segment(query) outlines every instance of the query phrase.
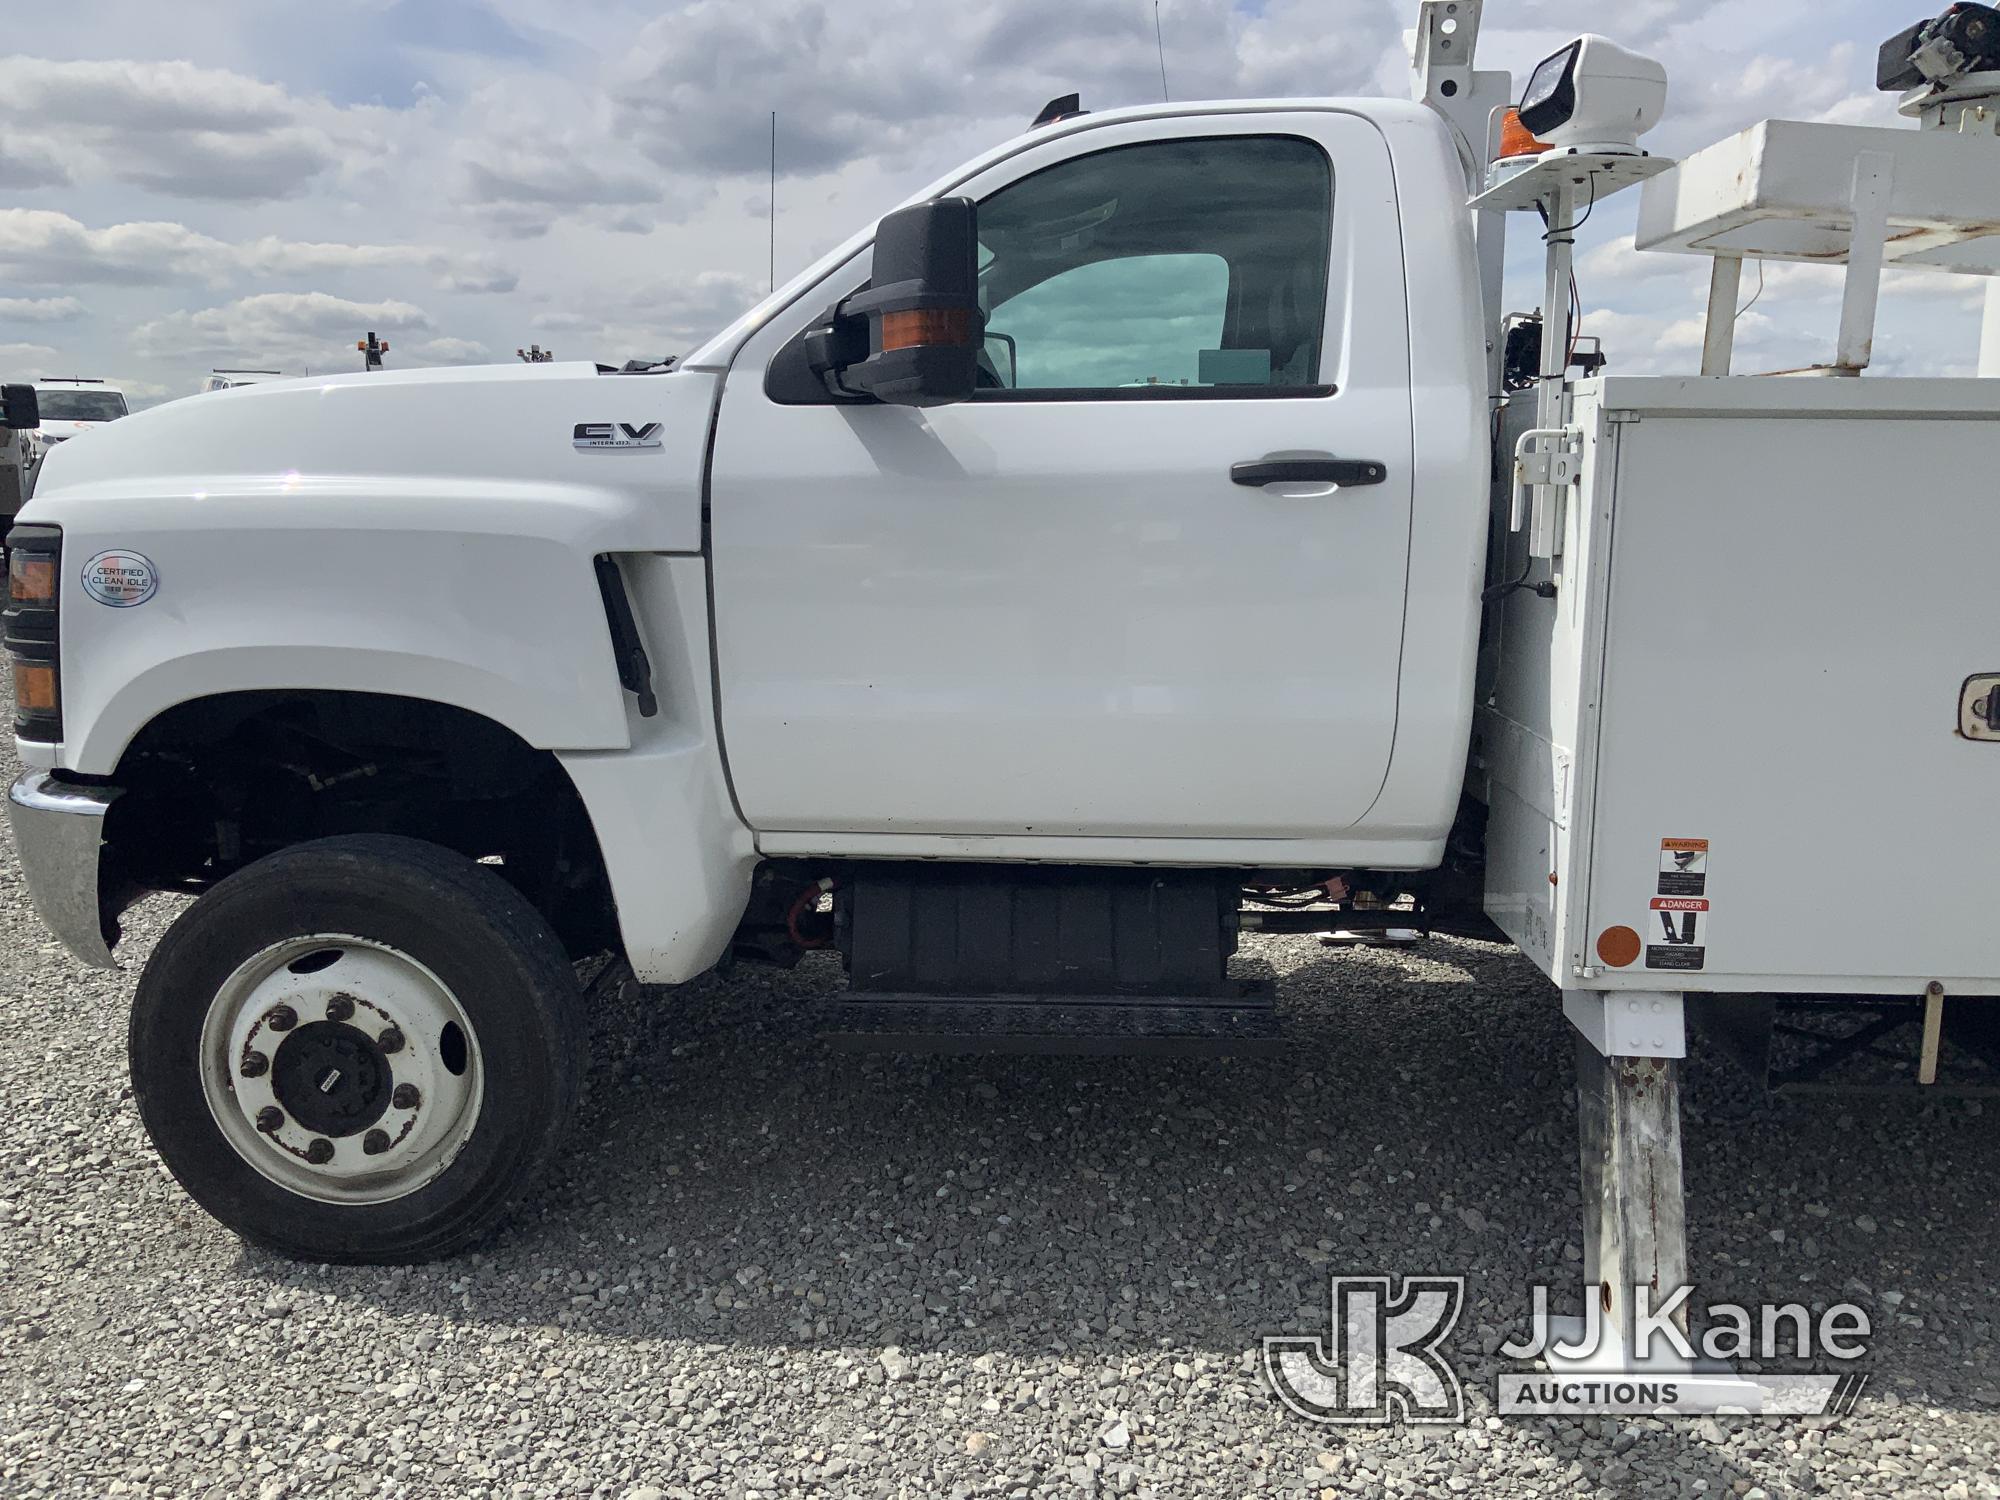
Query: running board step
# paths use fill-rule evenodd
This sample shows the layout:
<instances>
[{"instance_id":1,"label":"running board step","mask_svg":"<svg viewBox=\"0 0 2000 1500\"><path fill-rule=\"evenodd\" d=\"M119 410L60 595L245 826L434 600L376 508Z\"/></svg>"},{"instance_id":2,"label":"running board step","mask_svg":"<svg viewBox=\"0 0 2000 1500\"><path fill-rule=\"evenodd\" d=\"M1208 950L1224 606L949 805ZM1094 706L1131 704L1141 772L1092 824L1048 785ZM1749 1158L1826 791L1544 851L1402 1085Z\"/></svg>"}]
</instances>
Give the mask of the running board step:
<instances>
[{"instance_id":1,"label":"running board step","mask_svg":"<svg viewBox=\"0 0 2000 1500\"><path fill-rule=\"evenodd\" d=\"M1277 1056L1285 1046L1271 985L1254 981L1238 998L1001 995L958 997L848 992L826 1006L820 1039L842 1051L988 1055L1021 1054L1169 1056Z\"/></svg>"}]
</instances>

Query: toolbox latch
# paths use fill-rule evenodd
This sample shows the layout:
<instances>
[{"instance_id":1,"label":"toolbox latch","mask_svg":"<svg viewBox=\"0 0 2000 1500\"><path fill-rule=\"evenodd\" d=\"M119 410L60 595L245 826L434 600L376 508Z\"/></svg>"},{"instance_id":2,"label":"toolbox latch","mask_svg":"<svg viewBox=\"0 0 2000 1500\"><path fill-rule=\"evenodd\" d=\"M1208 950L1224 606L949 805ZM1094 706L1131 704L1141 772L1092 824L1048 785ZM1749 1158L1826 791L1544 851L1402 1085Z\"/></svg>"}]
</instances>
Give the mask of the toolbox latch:
<instances>
[{"instance_id":1,"label":"toolbox latch","mask_svg":"<svg viewBox=\"0 0 2000 1500\"><path fill-rule=\"evenodd\" d=\"M1966 679L1961 689L1958 731L1963 738L1974 740L2000 740L2000 674L1976 674Z\"/></svg>"}]
</instances>

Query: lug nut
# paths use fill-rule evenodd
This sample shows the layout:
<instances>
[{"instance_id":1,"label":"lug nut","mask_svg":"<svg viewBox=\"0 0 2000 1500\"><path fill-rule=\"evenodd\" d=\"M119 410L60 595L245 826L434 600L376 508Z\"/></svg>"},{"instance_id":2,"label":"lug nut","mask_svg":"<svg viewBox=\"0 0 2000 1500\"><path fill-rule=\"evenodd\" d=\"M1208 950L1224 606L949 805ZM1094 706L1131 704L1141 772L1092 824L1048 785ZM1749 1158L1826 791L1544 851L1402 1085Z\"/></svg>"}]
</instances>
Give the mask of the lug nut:
<instances>
[{"instance_id":1,"label":"lug nut","mask_svg":"<svg viewBox=\"0 0 2000 1500\"><path fill-rule=\"evenodd\" d=\"M402 1032L392 1025L377 1037L378 1045L384 1053L392 1054L401 1051L405 1045L405 1038Z\"/></svg>"},{"instance_id":2,"label":"lug nut","mask_svg":"<svg viewBox=\"0 0 2000 1500\"><path fill-rule=\"evenodd\" d=\"M265 1054L253 1050L245 1053L240 1064L240 1074L246 1078L259 1078L268 1071L269 1061Z\"/></svg>"},{"instance_id":3,"label":"lug nut","mask_svg":"<svg viewBox=\"0 0 2000 1500\"><path fill-rule=\"evenodd\" d=\"M264 1106L258 1113L255 1119L257 1130L267 1133L275 1133L285 1123L285 1117L281 1109L275 1106Z\"/></svg>"},{"instance_id":4,"label":"lug nut","mask_svg":"<svg viewBox=\"0 0 2000 1500\"><path fill-rule=\"evenodd\" d=\"M289 1006L280 1004L269 1011L265 1018L265 1022L272 1030L281 1032L291 1030L297 1023L297 1013Z\"/></svg>"},{"instance_id":5,"label":"lug nut","mask_svg":"<svg viewBox=\"0 0 2000 1500\"><path fill-rule=\"evenodd\" d=\"M413 1109L418 1107L421 1101L421 1093L415 1085L408 1083L403 1083L395 1086L392 1096L392 1106L401 1109Z\"/></svg>"},{"instance_id":6,"label":"lug nut","mask_svg":"<svg viewBox=\"0 0 2000 1500\"><path fill-rule=\"evenodd\" d=\"M363 1138L362 1147L367 1155L379 1155L389 1149L392 1141L386 1131L377 1128L369 1130Z\"/></svg>"},{"instance_id":7,"label":"lug nut","mask_svg":"<svg viewBox=\"0 0 2000 1500\"><path fill-rule=\"evenodd\" d=\"M309 1145L304 1156L307 1162L314 1165L321 1165L331 1160L335 1153L335 1148L331 1140L316 1137Z\"/></svg>"},{"instance_id":8,"label":"lug nut","mask_svg":"<svg viewBox=\"0 0 2000 1500\"><path fill-rule=\"evenodd\" d=\"M325 1012L327 1020L335 1022L346 1022L352 1018L355 1008L352 998L345 995L336 995L328 1000Z\"/></svg>"}]
</instances>

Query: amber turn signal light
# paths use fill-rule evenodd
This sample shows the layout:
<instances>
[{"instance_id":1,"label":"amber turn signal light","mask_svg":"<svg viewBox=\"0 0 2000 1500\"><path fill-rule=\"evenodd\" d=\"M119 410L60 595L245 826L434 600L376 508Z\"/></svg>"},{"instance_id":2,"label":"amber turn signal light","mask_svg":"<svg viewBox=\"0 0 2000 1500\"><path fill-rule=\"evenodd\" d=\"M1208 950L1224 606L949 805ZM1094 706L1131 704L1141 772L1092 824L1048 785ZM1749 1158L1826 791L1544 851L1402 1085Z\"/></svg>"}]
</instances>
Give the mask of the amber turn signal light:
<instances>
[{"instance_id":1,"label":"amber turn signal light","mask_svg":"<svg viewBox=\"0 0 2000 1500\"><path fill-rule=\"evenodd\" d=\"M1501 139L1498 159L1506 159L1543 153L1551 149L1549 144L1535 137L1521 121L1518 109L1509 107L1503 115Z\"/></svg>"},{"instance_id":2,"label":"amber turn signal light","mask_svg":"<svg viewBox=\"0 0 2000 1500\"><path fill-rule=\"evenodd\" d=\"M56 670L51 665L16 662L14 669L14 679L17 707L24 712L51 713L57 708Z\"/></svg>"},{"instance_id":3,"label":"amber turn signal light","mask_svg":"<svg viewBox=\"0 0 2000 1500\"><path fill-rule=\"evenodd\" d=\"M9 598L13 605L33 608L49 608L54 606L56 598L57 566L54 557L17 551L10 556Z\"/></svg>"},{"instance_id":4,"label":"amber turn signal light","mask_svg":"<svg viewBox=\"0 0 2000 1500\"><path fill-rule=\"evenodd\" d=\"M939 346L963 347L971 343L972 325L969 310L962 308L942 308L883 312L880 318L882 352L916 347Z\"/></svg>"}]
</instances>

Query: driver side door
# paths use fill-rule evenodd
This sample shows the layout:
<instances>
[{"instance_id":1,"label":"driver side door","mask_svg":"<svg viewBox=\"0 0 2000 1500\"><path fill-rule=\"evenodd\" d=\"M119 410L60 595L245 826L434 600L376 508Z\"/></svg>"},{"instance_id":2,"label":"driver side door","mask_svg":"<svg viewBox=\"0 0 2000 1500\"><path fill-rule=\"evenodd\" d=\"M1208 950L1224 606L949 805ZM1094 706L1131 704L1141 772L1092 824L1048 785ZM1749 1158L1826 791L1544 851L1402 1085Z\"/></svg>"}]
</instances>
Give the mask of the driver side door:
<instances>
[{"instance_id":1,"label":"driver side door","mask_svg":"<svg viewBox=\"0 0 2000 1500\"><path fill-rule=\"evenodd\" d=\"M980 389L966 402L928 409L773 397L765 376L775 354L867 276L860 256L745 342L726 379L712 461L711 530L721 722L739 805L759 832L825 836L827 852L927 852L926 840L1001 837L1046 841L1088 859L1088 839L1292 839L1330 836L1361 821L1384 783L1394 742L1411 506L1411 404L1402 260L1387 146L1362 118L1303 109L1116 122L1031 143L957 188L978 202L988 334ZM1266 481L1248 464L1348 460L1351 483Z\"/></svg>"}]
</instances>

